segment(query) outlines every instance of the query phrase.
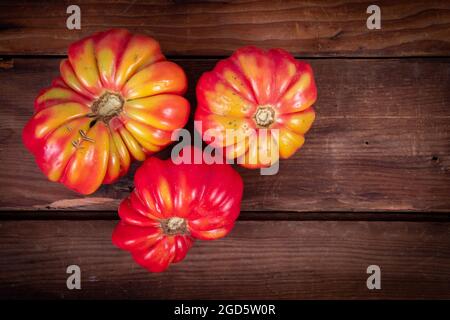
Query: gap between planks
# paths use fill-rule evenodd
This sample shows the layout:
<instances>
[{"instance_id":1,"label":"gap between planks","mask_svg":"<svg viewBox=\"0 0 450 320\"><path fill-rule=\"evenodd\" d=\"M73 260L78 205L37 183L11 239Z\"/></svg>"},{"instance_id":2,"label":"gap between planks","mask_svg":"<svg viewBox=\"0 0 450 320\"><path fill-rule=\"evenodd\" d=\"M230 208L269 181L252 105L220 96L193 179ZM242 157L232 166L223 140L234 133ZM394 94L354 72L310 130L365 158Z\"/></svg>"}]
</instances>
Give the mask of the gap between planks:
<instances>
[{"instance_id":1,"label":"gap between planks","mask_svg":"<svg viewBox=\"0 0 450 320\"><path fill-rule=\"evenodd\" d=\"M436 212L344 212L340 211L330 212L307 212L283 211L279 212L275 211L242 211L238 219L240 221L389 221L422 222L450 222L450 213ZM0 211L0 221L27 220L117 220L119 219L117 211L64 211L60 210L42 211L12 211Z\"/></svg>"}]
</instances>

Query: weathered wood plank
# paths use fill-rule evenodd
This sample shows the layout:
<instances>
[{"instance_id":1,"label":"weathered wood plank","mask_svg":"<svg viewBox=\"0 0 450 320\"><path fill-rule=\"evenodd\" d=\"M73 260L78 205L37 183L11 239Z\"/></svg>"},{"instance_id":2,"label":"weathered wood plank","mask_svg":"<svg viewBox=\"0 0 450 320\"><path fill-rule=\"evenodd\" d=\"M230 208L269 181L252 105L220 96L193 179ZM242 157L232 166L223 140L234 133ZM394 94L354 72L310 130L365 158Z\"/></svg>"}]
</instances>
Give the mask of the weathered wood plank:
<instances>
[{"instance_id":1,"label":"weathered wood plank","mask_svg":"<svg viewBox=\"0 0 450 320\"><path fill-rule=\"evenodd\" d=\"M145 33L159 40L168 55L227 55L240 46L253 45L264 47L282 47L299 56L408 56L437 55L446 56L450 55L450 2L437 0L401 1L376 1L381 8L381 30L369 30L365 24L369 15L365 10L375 2L367 0L350 0L330 1L326 0L302 1L222 1L218 2L202 1L151 1L139 2L128 0L115 2L97 0L76 2L81 8L81 30L74 31L66 29L66 9L69 4L59 1L18 1L0 4L0 54L41 54L65 54L69 43L91 33L113 27L125 27L135 32Z\"/></svg>"},{"instance_id":2,"label":"weathered wood plank","mask_svg":"<svg viewBox=\"0 0 450 320\"><path fill-rule=\"evenodd\" d=\"M196 242L185 260L180 264L171 266L167 272L160 274L150 274L135 264L128 253L115 248L109 239L116 221L1 221L0 229L0 298L125 298L170 299L182 298L197 299L298 299L321 298L328 299L351 298L450 298L450 223L384 222L288 222L284 221L260 222L251 221L239 222L229 236L221 240L209 242ZM72 264L80 265L82 278L81 290L66 290L66 267ZM381 290L368 290L366 286L366 268L374 264L381 267Z\"/></svg>"},{"instance_id":3,"label":"weathered wood plank","mask_svg":"<svg viewBox=\"0 0 450 320\"><path fill-rule=\"evenodd\" d=\"M292 158L281 162L279 174L272 176L261 176L258 171L239 169L245 181L245 193L242 209L248 211L294 211L301 212L334 211L377 211L448 212L450 208L450 93L447 86L450 82L450 59L386 59L376 60L319 59L310 61L315 71L319 90L319 97L316 107L318 116L302 150ZM58 59L15 59L7 69L0 69L0 83L4 85L0 103L0 164L0 210L26 209L89 210L116 210L119 200L127 194L132 186L133 170L116 184L106 186L90 197L81 197L59 185L47 181L21 143L21 129L32 113L32 102L39 89L49 84L51 78L57 75ZM191 86L187 96L195 108L194 87L200 74L214 65L215 60L178 60L188 74Z\"/></svg>"}]
</instances>

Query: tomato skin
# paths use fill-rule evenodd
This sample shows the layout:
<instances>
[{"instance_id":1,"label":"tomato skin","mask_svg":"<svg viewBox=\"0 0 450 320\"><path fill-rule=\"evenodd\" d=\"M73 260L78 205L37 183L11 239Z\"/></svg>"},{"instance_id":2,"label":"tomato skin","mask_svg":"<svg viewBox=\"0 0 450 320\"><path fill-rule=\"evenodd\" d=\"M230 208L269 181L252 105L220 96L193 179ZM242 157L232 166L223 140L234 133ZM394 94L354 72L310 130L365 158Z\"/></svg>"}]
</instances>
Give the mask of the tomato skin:
<instances>
[{"instance_id":1,"label":"tomato skin","mask_svg":"<svg viewBox=\"0 0 450 320\"><path fill-rule=\"evenodd\" d=\"M251 46L238 49L230 58L219 61L213 70L203 74L197 84L196 91L198 104L195 115L196 127L206 142L219 149L228 159L236 159L239 164L248 168L258 168L270 166L280 158L289 158L303 145L305 133L309 130L315 118L315 113L312 106L318 96L312 69L307 63L295 60L293 56L281 49L272 49L265 51L256 47ZM215 139L205 139L204 132L214 133ZM234 140L226 139L234 135ZM262 157L263 152L268 157Z\"/></svg>"},{"instance_id":2,"label":"tomato skin","mask_svg":"<svg viewBox=\"0 0 450 320\"><path fill-rule=\"evenodd\" d=\"M229 164L175 164L171 159L163 160L153 157L146 160L137 171L135 177L135 188L129 196L120 203L119 214L121 220L114 230L112 237L113 243L120 248L129 251L137 263L152 272L160 272L166 270L170 264L183 260L195 239L206 240L214 240L225 236L230 232L240 212L240 205L243 189L243 183L239 174ZM173 221L173 218L183 220L185 228L177 234L171 234L164 230L163 225L168 221ZM200 151L192 148L193 153Z\"/></svg>"},{"instance_id":3,"label":"tomato skin","mask_svg":"<svg viewBox=\"0 0 450 320\"><path fill-rule=\"evenodd\" d=\"M125 174L133 160L143 161L149 155L161 150L171 142L170 136L174 130L184 127L189 117L190 103L182 96L188 87L185 72L175 63L167 61L161 51L158 42L147 36L131 33L124 29L112 29L91 35L72 44L68 50L68 58L61 61L60 68L61 76L53 80L51 86L40 91L34 102L35 113L23 129L23 141L28 150L33 154L38 165L49 180L62 183L71 189L83 194L94 193L103 183L112 183Z\"/></svg>"}]
</instances>

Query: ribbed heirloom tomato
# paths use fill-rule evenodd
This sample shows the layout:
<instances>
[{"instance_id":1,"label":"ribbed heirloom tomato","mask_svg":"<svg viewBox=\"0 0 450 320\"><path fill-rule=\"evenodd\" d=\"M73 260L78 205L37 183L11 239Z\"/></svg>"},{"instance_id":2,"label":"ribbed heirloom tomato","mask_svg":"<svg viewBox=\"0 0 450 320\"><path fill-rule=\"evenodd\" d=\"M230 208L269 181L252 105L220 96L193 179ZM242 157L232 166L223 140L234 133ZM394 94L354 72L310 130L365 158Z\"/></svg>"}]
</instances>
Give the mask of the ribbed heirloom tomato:
<instances>
[{"instance_id":1,"label":"ribbed heirloom tomato","mask_svg":"<svg viewBox=\"0 0 450 320\"><path fill-rule=\"evenodd\" d=\"M71 189L84 194L91 194L103 183L112 183L127 172L132 159L144 160L147 155L159 151L171 142L171 132L186 125L189 114L189 102L181 96L186 91L187 81L183 70L175 63L167 61L161 52L158 42L144 35L134 35L123 29L113 29L108 31L97 33L72 44L68 51L68 58L62 61L60 67L61 76L55 79L50 87L43 90L35 100L35 114L23 129L23 141L35 157L38 165L50 180L59 181Z\"/></svg>"},{"instance_id":2,"label":"ribbed heirloom tomato","mask_svg":"<svg viewBox=\"0 0 450 320\"><path fill-rule=\"evenodd\" d=\"M209 240L221 238L230 232L240 211L240 205L243 189L243 183L239 174L230 166L226 164L189 164L185 163L177 164L170 159L165 161L150 157L137 171L135 177L135 190L120 204L119 213L121 220L114 231L112 239L114 244L121 248L130 252L137 263L153 272L162 272L171 264L181 261L186 255L193 243L194 239ZM192 149L193 152L201 152L196 149Z\"/></svg>"},{"instance_id":3,"label":"ribbed heirloom tomato","mask_svg":"<svg viewBox=\"0 0 450 320\"><path fill-rule=\"evenodd\" d=\"M303 145L305 133L309 130L315 118L315 112L311 106L316 100L317 92L312 69L307 63L295 60L289 53L281 49L272 49L267 51L254 47L244 47L236 51L231 57L219 62L212 71L204 73L197 84L197 95L198 105L195 116L197 130L201 132L204 139L213 146L222 150L227 158L235 160L244 167L257 168L269 166L280 158L289 158ZM206 132L210 138L206 137Z\"/></svg>"}]
</instances>

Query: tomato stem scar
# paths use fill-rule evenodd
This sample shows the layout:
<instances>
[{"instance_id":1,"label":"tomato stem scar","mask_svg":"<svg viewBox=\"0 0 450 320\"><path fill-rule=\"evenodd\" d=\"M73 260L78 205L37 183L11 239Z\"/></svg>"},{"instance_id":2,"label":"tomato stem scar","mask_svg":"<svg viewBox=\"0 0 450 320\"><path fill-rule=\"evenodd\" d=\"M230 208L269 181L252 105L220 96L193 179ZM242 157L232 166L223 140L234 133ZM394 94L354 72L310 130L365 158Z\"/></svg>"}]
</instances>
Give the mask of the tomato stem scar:
<instances>
[{"instance_id":1,"label":"tomato stem scar","mask_svg":"<svg viewBox=\"0 0 450 320\"><path fill-rule=\"evenodd\" d=\"M161 220L161 227L163 231L166 235L170 235L185 234L187 233L187 229L186 220L182 218L178 217L171 217L171 218L163 220Z\"/></svg>"},{"instance_id":2,"label":"tomato stem scar","mask_svg":"<svg viewBox=\"0 0 450 320\"><path fill-rule=\"evenodd\" d=\"M263 106L259 106L256 111L253 118L258 127L263 128L268 128L275 120L275 112L272 106L270 105L265 105Z\"/></svg>"},{"instance_id":3,"label":"tomato stem scar","mask_svg":"<svg viewBox=\"0 0 450 320\"><path fill-rule=\"evenodd\" d=\"M91 107L93 113L92 116L106 123L107 123L121 112L123 108L124 100L120 94L110 92L106 92L96 100L94 101Z\"/></svg>"}]
</instances>

